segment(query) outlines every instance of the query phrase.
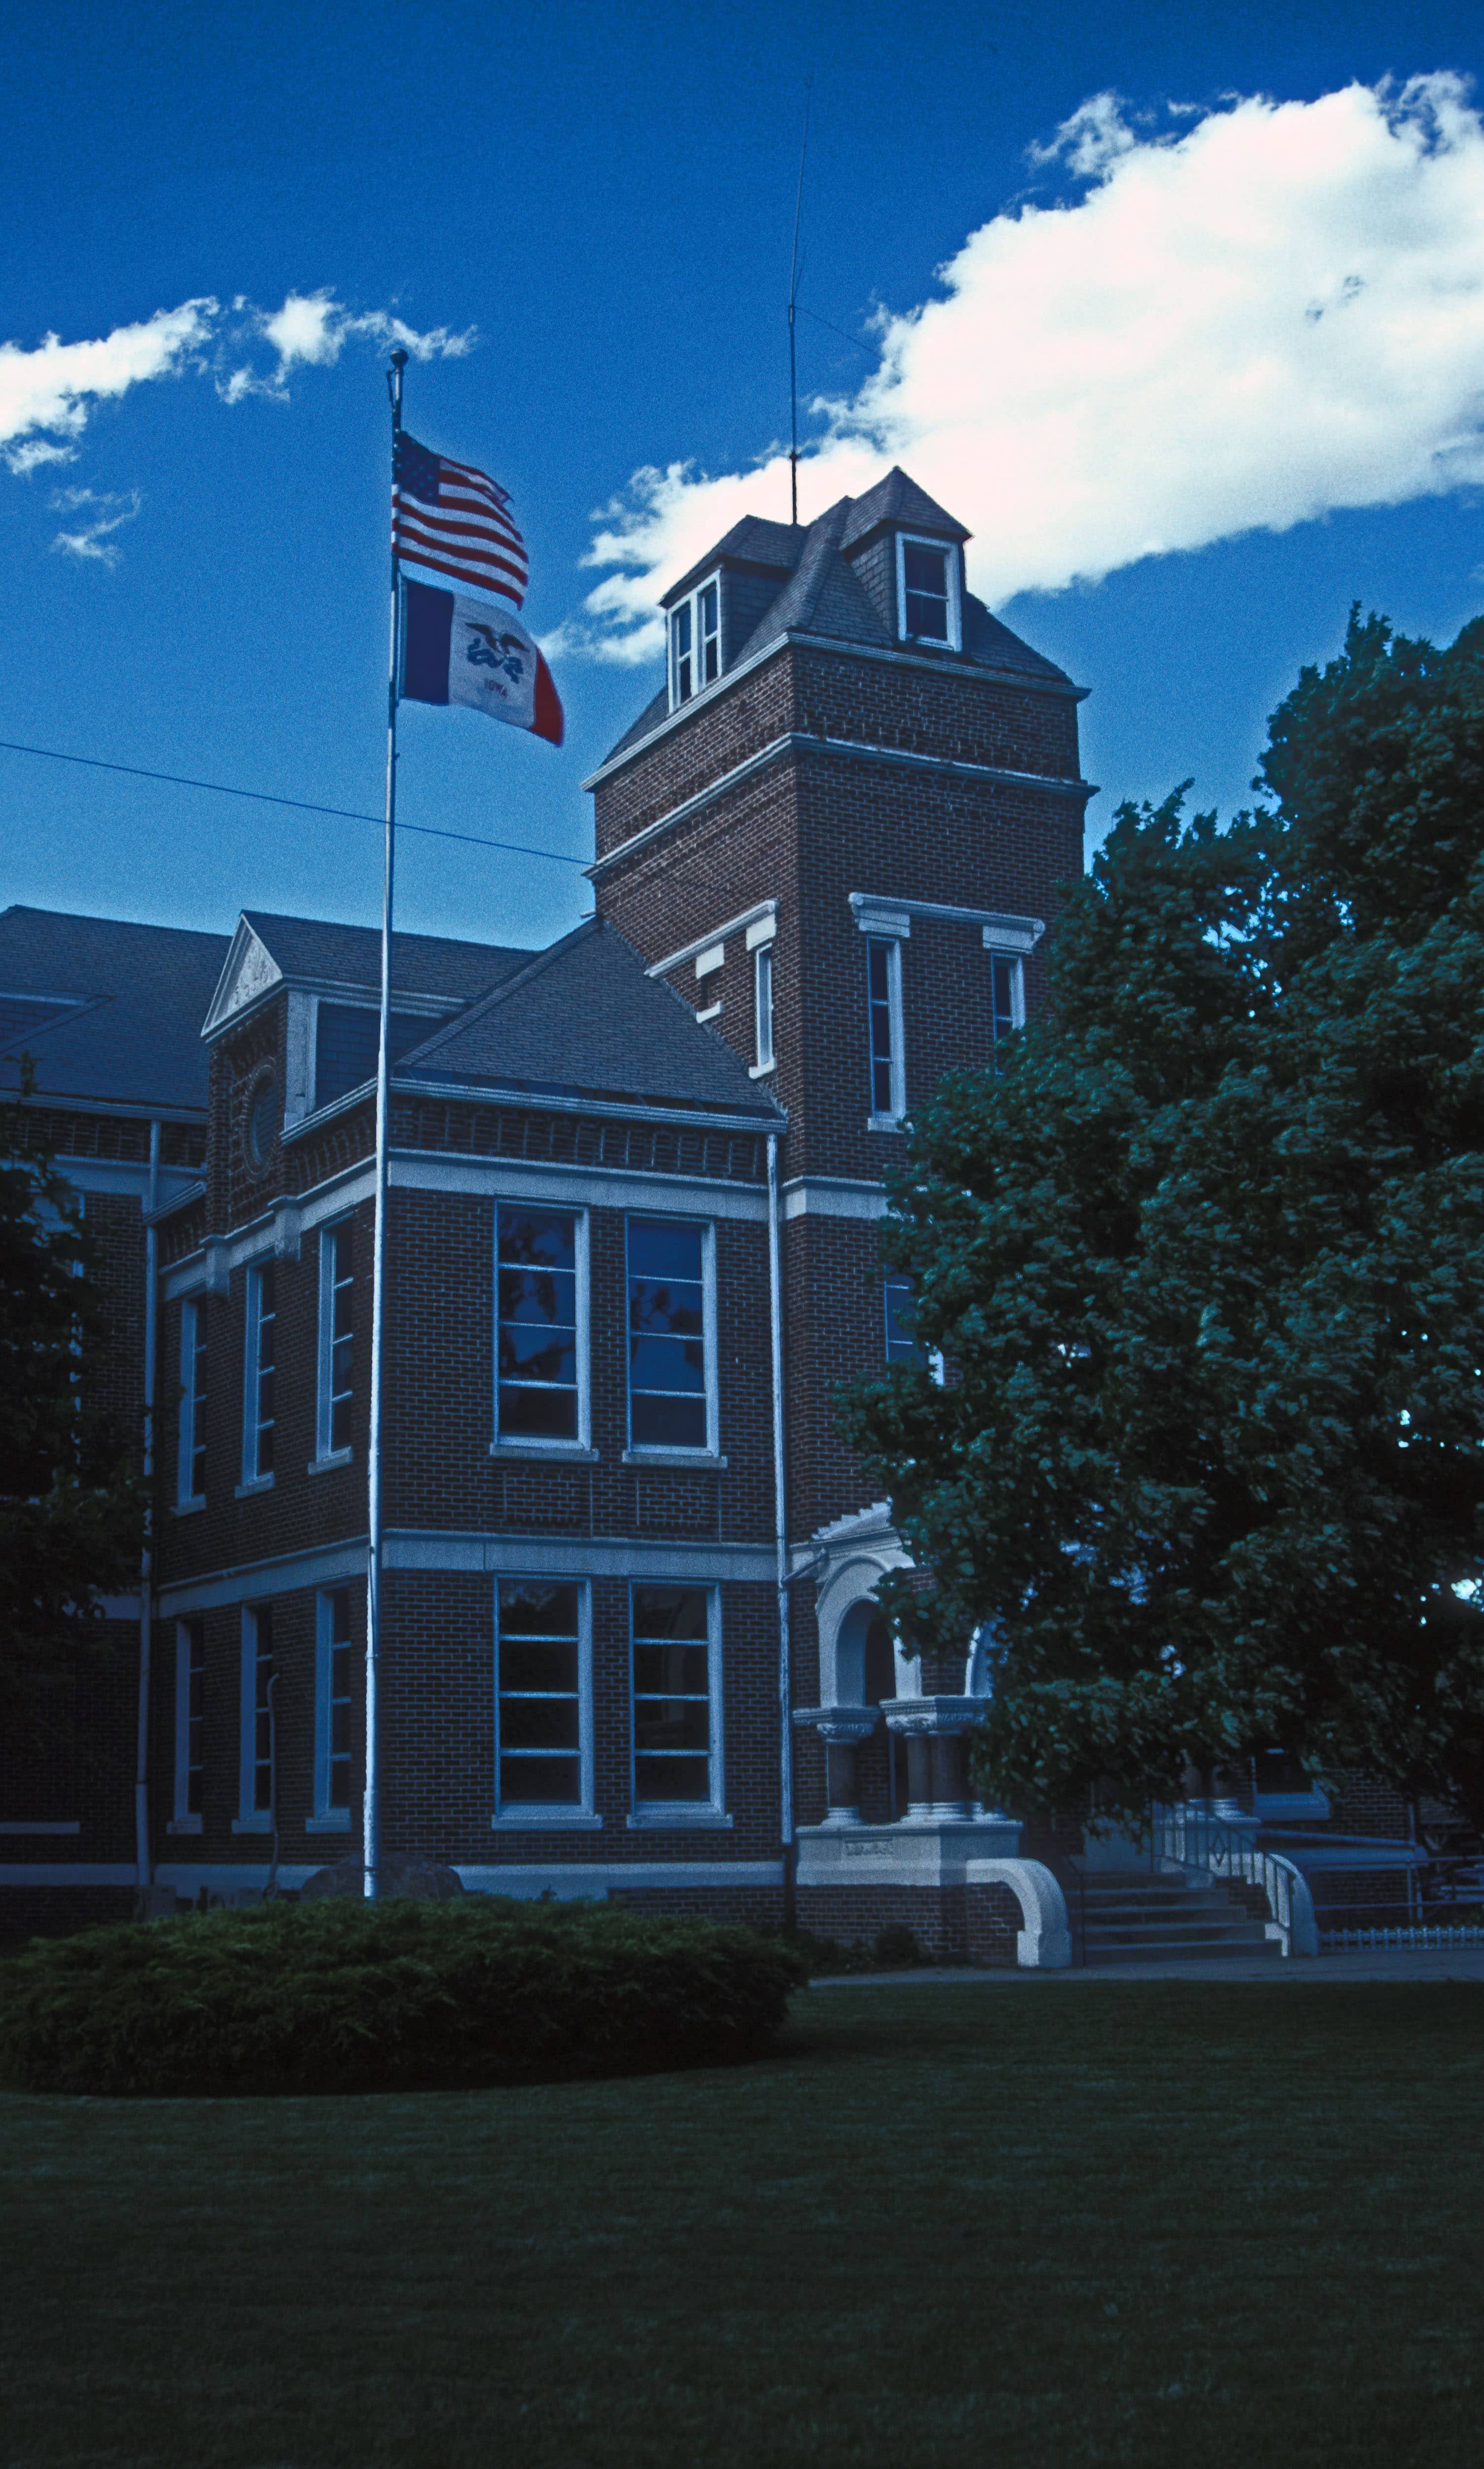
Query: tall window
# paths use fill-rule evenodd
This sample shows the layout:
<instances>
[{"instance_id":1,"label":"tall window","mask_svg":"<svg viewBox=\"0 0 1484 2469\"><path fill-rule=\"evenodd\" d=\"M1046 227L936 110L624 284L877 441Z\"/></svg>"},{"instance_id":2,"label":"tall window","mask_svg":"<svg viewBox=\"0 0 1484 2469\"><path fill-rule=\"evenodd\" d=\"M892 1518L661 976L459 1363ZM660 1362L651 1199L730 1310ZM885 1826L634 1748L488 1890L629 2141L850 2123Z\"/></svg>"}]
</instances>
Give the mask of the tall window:
<instances>
[{"instance_id":1,"label":"tall window","mask_svg":"<svg viewBox=\"0 0 1484 2469\"><path fill-rule=\"evenodd\" d=\"M900 979L900 944L893 938L871 936L867 938L868 1009L871 1117L876 1122L893 1121L905 1112Z\"/></svg>"},{"instance_id":2,"label":"tall window","mask_svg":"<svg viewBox=\"0 0 1484 2469\"><path fill-rule=\"evenodd\" d=\"M322 1459L350 1449L353 1401L353 1226L349 1220L321 1231L320 1249L316 1454Z\"/></svg>"},{"instance_id":3,"label":"tall window","mask_svg":"<svg viewBox=\"0 0 1484 2469\"><path fill-rule=\"evenodd\" d=\"M317 1599L317 1651L315 1756L315 1814L323 1820L350 1811L352 1794L352 1725L356 1658L352 1631L350 1588L326 1589Z\"/></svg>"},{"instance_id":4,"label":"tall window","mask_svg":"<svg viewBox=\"0 0 1484 2469\"><path fill-rule=\"evenodd\" d=\"M188 1300L182 1304L180 1329L180 1393L177 1462L177 1506L184 1508L198 1505L205 1497L205 1402L207 1361L207 1326L205 1305L202 1300Z\"/></svg>"},{"instance_id":5,"label":"tall window","mask_svg":"<svg viewBox=\"0 0 1484 2469\"><path fill-rule=\"evenodd\" d=\"M590 1758L585 1753L584 1590L575 1581L501 1581L497 1599L497 1794L500 1812L582 1810L591 1798Z\"/></svg>"},{"instance_id":6,"label":"tall window","mask_svg":"<svg viewBox=\"0 0 1484 2469\"><path fill-rule=\"evenodd\" d=\"M175 1718L174 1819L176 1826L185 1831L197 1831L202 1811L202 1713L204 1659L204 1627L200 1619L176 1623Z\"/></svg>"},{"instance_id":7,"label":"tall window","mask_svg":"<svg viewBox=\"0 0 1484 2469\"><path fill-rule=\"evenodd\" d=\"M888 1363L913 1364L922 1362L923 1356L912 1327L914 1292L912 1280L889 1276L884 1284L885 1318L885 1350Z\"/></svg>"},{"instance_id":8,"label":"tall window","mask_svg":"<svg viewBox=\"0 0 1484 2469\"><path fill-rule=\"evenodd\" d=\"M773 989L773 948L771 944L762 944L755 951L754 957L754 981L755 1066L759 1073L772 1068L775 1062Z\"/></svg>"},{"instance_id":9,"label":"tall window","mask_svg":"<svg viewBox=\"0 0 1484 2469\"><path fill-rule=\"evenodd\" d=\"M500 1206L498 1216L498 1429L501 1440L521 1439L541 1442L579 1442L582 1437L579 1316L582 1305L579 1272L579 1220L573 1213Z\"/></svg>"},{"instance_id":10,"label":"tall window","mask_svg":"<svg viewBox=\"0 0 1484 2469\"><path fill-rule=\"evenodd\" d=\"M1002 1068L999 1050L1004 1041L1023 1024L1023 1005L1021 963L1018 958L999 953L990 954L991 982L991 1029L996 1051L995 1070Z\"/></svg>"},{"instance_id":11,"label":"tall window","mask_svg":"<svg viewBox=\"0 0 1484 2469\"><path fill-rule=\"evenodd\" d=\"M247 1273L243 1412L243 1483L252 1484L271 1479L274 1469L275 1395L276 1272L271 1262Z\"/></svg>"},{"instance_id":12,"label":"tall window","mask_svg":"<svg viewBox=\"0 0 1484 2469\"><path fill-rule=\"evenodd\" d=\"M707 1228L682 1221L630 1217L627 1224L630 1446L706 1449L710 1442L706 1290Z\"/></svg>"},{"instance_id":13,"label":"tall window","mask_svg":"<svg viewBox=\"0 0 1484 2469\"><path fill-rule=\"evenodd\" d=\"M274 1795L274 1710L271 1690L274 1669L272 1606L265 1605L243 1611L243 1622L242 1754L241 1812L243 1822L266 1821L272 1811Z\"/></svg>"},{"instance_id":14,"label":"tall window","mask_svg":"<svg viewBox=\"0 0 1484 2469\"><path fill-rule=\"evenodd\" d=\"M717 1672L711 1590L702 1587L638 1584L631 1591L635 1809L720 1805L715 1696Z\"/></svg>"},{"instance_id":15,"label":"tall window","mask_svg":"<svg viewBox=\"0 0 1484 2469\"><path fill-rule=\"evenodd\" d=\"M720 610L719 578L713 577L670 612L671 708L675 709L720 676Z\"/></svg>"},{"instance_id":16,"label":"tall window","mask_svg":"<svg viewBox=\"0 0 1484 2469\"><path fill-rule=\"evenodd\" d=\"M916 542L898 537L898 577L902 637L957 650L961 633L958 589L957 556L947 547L926 542Z\"/></svg>"}]
</instances>

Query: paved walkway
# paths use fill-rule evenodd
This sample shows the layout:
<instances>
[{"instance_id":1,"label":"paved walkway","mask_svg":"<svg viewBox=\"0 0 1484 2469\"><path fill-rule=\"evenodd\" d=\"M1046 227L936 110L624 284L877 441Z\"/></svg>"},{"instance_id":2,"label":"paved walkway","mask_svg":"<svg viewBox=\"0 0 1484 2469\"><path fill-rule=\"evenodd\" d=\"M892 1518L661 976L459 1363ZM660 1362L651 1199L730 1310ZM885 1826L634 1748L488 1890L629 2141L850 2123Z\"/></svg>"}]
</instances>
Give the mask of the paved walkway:
<instances>
[{"instance_id":1,"label":"paved walkway","mask_svg":"<svg viewBox=\"0 0 1484 2469\"><path fill-rule=\"evenodd\" d=\"M994 1986L1024 1983L1089 1984L1156 1980L1329 1984L1363 1981L1418 1982L1484 1981L1484 1946L1450 1950L1380 1949L1324 1954L1314 1958L1158 1961L1053 1970L926 1968L817 1977L810 1986L819 1990L877 1986Z\"/></svg>"}]
</instances>

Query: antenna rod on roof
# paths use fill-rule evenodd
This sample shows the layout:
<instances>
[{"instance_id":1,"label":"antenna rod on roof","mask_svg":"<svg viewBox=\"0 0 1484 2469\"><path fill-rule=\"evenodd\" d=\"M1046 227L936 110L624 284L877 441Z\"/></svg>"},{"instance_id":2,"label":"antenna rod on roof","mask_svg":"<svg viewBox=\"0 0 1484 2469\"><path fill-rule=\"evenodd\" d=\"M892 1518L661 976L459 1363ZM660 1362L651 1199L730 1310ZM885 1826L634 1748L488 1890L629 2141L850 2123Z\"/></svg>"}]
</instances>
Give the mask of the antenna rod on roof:
<instances>
[{"instance_id":1,"label":"antenna rod on roof","mask_svg":"<svg viewBox=\"0 0 1484 2469\"><path fill-rule=\"evenodd\" d=\"M791 261L788 312L789 359L791 407L791 523L797 528L799 518L798 496L798 465L799 461L796 338L797 277L802 192L807 146L813 78L811 74L806 84L805 109L796 200L796 212Z\"/></svg>"}]
</instances>

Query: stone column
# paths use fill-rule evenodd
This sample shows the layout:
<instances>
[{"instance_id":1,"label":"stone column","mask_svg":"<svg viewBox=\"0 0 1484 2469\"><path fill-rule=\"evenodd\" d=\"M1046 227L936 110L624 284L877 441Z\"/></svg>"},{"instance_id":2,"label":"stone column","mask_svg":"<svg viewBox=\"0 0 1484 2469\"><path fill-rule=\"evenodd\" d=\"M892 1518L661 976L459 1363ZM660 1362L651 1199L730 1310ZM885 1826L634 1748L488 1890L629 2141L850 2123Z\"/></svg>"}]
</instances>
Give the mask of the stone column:
<instances>
[{"instance_id":1,"label":"stone column","mask_svg":"<svg viewBox=\"0 0 1484 2469\"><path fill-rule=\"evenodd\" d=\"M980 1812L971 1809L967 1793L964 1736L983 1715L983 1700L958 1696L937 1695L914 1699L902 1698L886 1701L883 1709L890 1730L904 1737L907 1752L909 1803L904 1821L917 1825L966 1821Z\"/></svg>"},{"instance_id":2,"label":"stone column","mask_svg":"<svg viewBox=\"0 0 1484 2469\"><path fill-rule=\"evenodd\" d=\"M858 1758L859 1745L875 1729L879 1708L848 1705L799 1710L794 1720L811 1722L825 1742L827 1811L823 1823L831 1828L860 1826Z\"/></svg>"}]
</instances>

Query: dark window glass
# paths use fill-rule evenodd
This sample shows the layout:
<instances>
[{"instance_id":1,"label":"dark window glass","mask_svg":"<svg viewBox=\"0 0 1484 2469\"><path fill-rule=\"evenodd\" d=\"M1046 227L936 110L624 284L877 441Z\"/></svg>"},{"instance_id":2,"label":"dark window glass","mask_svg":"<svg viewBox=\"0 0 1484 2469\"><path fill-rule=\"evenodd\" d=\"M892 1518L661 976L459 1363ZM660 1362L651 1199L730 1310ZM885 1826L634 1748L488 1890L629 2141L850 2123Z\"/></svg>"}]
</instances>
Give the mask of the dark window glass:
<instances>
[{"instance_id":1,"label":"dark window glass","mask_svg":"<svg viewBox=\"0 0 1484 2469\"><path fill-rule=\"evenodd\" d=\"M351 1765L354 1662L349 1588L336 1588L328 1595L327 1750L327 1801L329 1810L349 1809L351 1802Z\"/></svg>"},{"instance_id":2,"label":"dark window glass","mask_svg":"<svg viewBox=\"0 0 1484 2469\"><path fill-rule=\"evenodd\" d=\"M271 1077L265 1077L259 1084L251 1099L248 1123L248 1146L252 1165L260 1170L266 1169L270 1162L278 1128L278 1098L276 1087Z\"/></svg>"},{"instance_id":3,"label":"dark window glass","mask_svg":"<svg viewBox=\"0 0 1484 2469\"><path fill-rule=\"evenodd\" d=\"M906 1279L889 1278L884 1286L886 1356L889 1363L906 1363L922 1362L923 1356L912 1327L912 1313L914 1298L912 1281Z\"/></svg>"},{"instance_id":4,"label":"dark window glass","mask_svg":"<svg viewBox=\"0 0 1484 2469\"><path fill-rule=\"evenodd\" d=\"M707 1373L704 1322L703 1229L668 1220L628 1219L628 1261L630 1431L632 1444L704 1448L707 1442Z\"/></svg>"},{"instance_id":5,"label":"dark window glass","mask_svg":"<svg viewBox=\"0 0 1484 2469\"><path fill-rule=\"evenodd\" d=\"M697 596L700 683L705 684L715 681L719 674L719 586L714 582L705 587Z\"/></svg>"},{"instance_id":6,"label":"dark window glass","mask_svg":"<svg viewBox=\"0 0 1484 2469\"><path fill-rule=\"evenodd\" d=\"M186 1668L183 1710L186 1729L184 1747L184 1813L197 1816L202 1811L202 1725L204 1660L204 1630L202 1622L194 1621L184 1625L184 1646Z\"/></svg>"},{"instance_id":7,"label":"dark window glass","mask_svg":"<svg viewBox=\"0 0 1484 2469\"><path fill-rule=\"evenodd\" d=\"M672 613L671 626L675 703L679 704L689 698L694 690L692 646L692 612L689 601Z\"/></svg>"},{"instance_id":8,"label":"dark window glass","mask_svg":"<svg viewBox=\"0 0 1484 2469\"><path fill-rule=\"evenodd\" d=\"M331 1452L350 1446L353 1404L353 1229L349 1222L330 1230L324 1238L327 1252L323 1306L328 1312L328 1326L323 1342L328 1391L327 1439Z\"/></svg>"},{"instance_id":9,"label":"dark window glass","mask_svg":"<svg viewBox=\"0 0 1484 2469\"><path fill-rule=\"evenodd\" d=\"M499 1427L501 1438L572 1439L578 1438L576 1327L576 1218L570 1214L501 1207L499 1212L497 1279L498 1299Z\"/></svg>"},{"instance_id":10,"label":"dark window glass","mask_svg":"<svg viewBox=\"0 0 1484 2469\"><path fill-rule=\"evenodd\" d=\"M948 551L906 542L903 548L903 572L905 590L905 630L908 635L938 642L949 641Z\"/></svg>"},{"instance_id":11,"label":"dark window glass","mask_svg":"<svg viewBox=\"0 0 1484 2469\"><path fill-rule=\"evenodd\" d=\"M498 1794L499 1806L580 1806L582 1797L579 1673L579 1589L573 1582L506 1581L499 1585L498 1610Z\"/></svg>"},{"instance_id":12,"label":"dark window glass","mask_svg":"<svg viewBox=\"0 0 1484 2469\"><path fill-rule=\"evenodd\" d=\"M181 1395L178 1495L181 1503L201 1499L205 1492L205 1402L207 1369L207 1322L204 1302L188 1302L182 1304L181 1332Z\"/></svg>"},{"instance_id":13,"label":"dark window glass","mask_svg":"<svg viewBox=\"0 0 1484 2469\"><path fill-rule=\"evenodd\" d=\"M380 1011L370 1006L331 1004L321 1000L316 1012L314 1105L321 1108L376 1078L380 1034ZM430 1035L439 1024L434 1020L392 1011L388 1025L388 1056L393 1063Z\"/></svg>"},{"instance_id":14,"label":"dark window glass","mask_svg":"<svg viewBox=\"0 0 1484 2469\"><path fill-rule=\"evenodd\" d=\"M252 1658L252 1811L269 1812L273 1805L273 1711L269 1691L273 1673L272 1607L266 1606L249 1615L249 1649Z\"/></svg>"},{"instance_id":15,"label":"dark window glass","mask_svg":"<svg viewBox=\"0 0 1484 2469\"><path fill-rule=\"evenodd\" d=\"M871 1110L874 1115L889 1116L894 1114L892 980L896 961L895 944L890 939L871 937L867 944Z\"/></svg>"},{"instance_id":16,"label":"dark window glass","mask_svg":"<svg viewBox=\"0 0 1484 2469\"><path fill-rule=\"evenodd\" d=\"M712 1796L710 1767L711 1728L707 1589L637 1585L632 1593L633 1698L636 1803L708 1803Z\"/></svg>"},{"instance_id":17,"label":"dark window glass","mask_svg":"<svg viewBox=\"0 0 1484 2469\"><path fill-rule=\"evenodd\" d=\"M250 1422L246 1470L249 1478L266 1476L273 1471L275 1417L274 1373L276 1321L276 1276L271 1264L253 1272L255 1303L252 1328L253 1342L252 1360L248 1367Z\"/></svg>"}]
</instances>

